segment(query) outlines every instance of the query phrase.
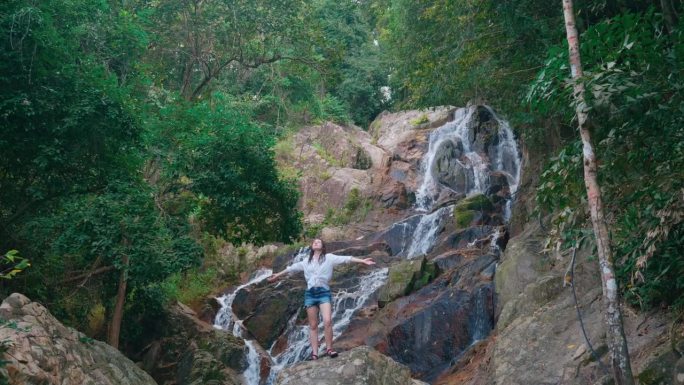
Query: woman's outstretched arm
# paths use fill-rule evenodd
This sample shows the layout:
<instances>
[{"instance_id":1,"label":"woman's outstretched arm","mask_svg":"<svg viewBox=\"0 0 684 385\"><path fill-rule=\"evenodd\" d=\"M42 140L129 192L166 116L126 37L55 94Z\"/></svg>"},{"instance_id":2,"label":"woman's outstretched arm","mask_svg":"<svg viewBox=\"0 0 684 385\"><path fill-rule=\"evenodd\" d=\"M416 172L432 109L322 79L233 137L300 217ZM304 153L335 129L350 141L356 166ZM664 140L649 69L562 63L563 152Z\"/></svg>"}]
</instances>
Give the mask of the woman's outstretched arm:
<instances>
[{"instance_id":1,"label":"woman's outstretched arm","mask_svg":"<svg viewBox=\"0 0 684 385\"><path fill-rule=\"evenodd\" d=\"M272 282L271 283L276 281L283 275L288 273L288 271L286 270L282 270L281 272L273 274L267 278L268 282Z\"/></svg>"},{"instance_id":2,"label":"woman's outstretched arm","mask_svg":"<svg viewBox=\"0 0 684 385\"><path fill-rule=\"evenodd\" d=\"M367 265L374 265L376 264L373 260L372 258L358 259L360 258L352 257L350 261L356 263L361 263Z\"/></svg>"},{"instance_id":3,"label":"woman's outstretched arm","mask_svg":"<svg viewBox=\"0 0 684 385\"><path fill-rule=\"evenodd\" d=\"M302 262L298 262L289 266L285 269L283 270L278 273L273 274L267 278L268 282L272 282L271 283L276 281L283 275L299 271L303 271L303 266Z\"/></svg>"}]
</instances>

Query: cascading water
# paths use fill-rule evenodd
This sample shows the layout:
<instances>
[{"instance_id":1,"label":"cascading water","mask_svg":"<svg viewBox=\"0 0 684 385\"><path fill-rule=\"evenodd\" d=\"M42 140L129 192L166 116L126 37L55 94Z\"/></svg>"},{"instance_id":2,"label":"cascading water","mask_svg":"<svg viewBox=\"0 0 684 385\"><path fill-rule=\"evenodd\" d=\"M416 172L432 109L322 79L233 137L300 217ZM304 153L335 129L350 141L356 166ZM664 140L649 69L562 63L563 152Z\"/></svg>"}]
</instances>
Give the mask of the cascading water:
<instances>
[{"instance_id":1,"label":"cascading water","mask_svg":"<svg viewBox=\"0 0 684 385\"><path fill-rule=\"evenodd\" d=\"M333 339L337 338L347 327L354 313L365 304L369 297L383 285L388 275L388 268L374 269L368 274L359 278L358 285L345 290L341 290L334 294L332 307ZM288 343L287 349L274 358L275 365L271 368L271 373L268 383L272 384L276 374L285 367L307 358L311 353L308 338L308 325L296 325L296 314L289 322L285 333ZM322 320L319 324L319 338L323 339L322 329L323 325Z\"/></svg>"},{"instance_id":2,"label":"cascading water","mask_svg":"<svg viewBox=\"0 0 684 385\"><path fill-rule=\"evenodd\" d=\"M442 224L451 214L454 205L434 209L435 203L442 198L440 194L446 189L457 196L487 193L490 186L490 174L495 171L506 177L510 196L503 209L504 220L509 221L510 207L518 187L520 175L520 157L513 134L507 122L499 119L489 107L472 106L456 110L454 120L433 131L430 135L429 148L422 161L423 175L422 183L416 192L416 211L423 212L393 225L386 231L393 234L392 247L397 255L409 259L429 254ZM310 353L308 325L297 325L297 314L288 323L284 336L287 341L287 348L276 356L272 356L273 345L268 352L273 362L268 380L260 378L260 356L255 341L247 340L249 366L244 375L247 385L272 384L277 373L285 367L308 357ZM336 339L347 327L354 313L365 304L369 297L383 285L388 275L388 268L371 270L367 275L358 278L355 286L334 294L332 307L333 334ZM248 283L239 287L231 294L218 298L222 306L216 317L215 327L232 331L234 335L243 338L243 324L231 311L236 292L245 287L260 282L271 274L271 270L260 270ZM469 328L474 341L485 338L491 329L493 322L488 312L488 300L491 287L478 289L474 296L474 310L469 319ZM500 253L497 242L501 235L498 226L488 239L491 253ZM308 255L308 248L304 248L295 256L292 263L304 260ZM478 132L479 126L484 120L486 124L482 132ZM322 322L318 325L321 332L323 327ZM323 332L318 335L323 339Z\"/></svg>"},{"instance_id":3,"label":"cascading water","mask_svg":"<svg viewBox=\"0 0 684 385\"><path fill-rule=\"evenodd\" d=\"M373 269L369 274L359 277L357 286L342 290L334 294L332 308L333 338L337 338L347 327L354 313L365 304L369 297L383 285L388 275L388 268ZM296 325L297 314L288 323L286 331L288 346L286 350L275 357L271 356L274 365L265 384L272 384L278 372L287 366L304 359L310 354L310 350L308 338L308 326ZM246 287L260 282L273 273L270 269L262 269L257 271L249 282L236 288L231 294L225 295L217 299L221 305L214 322L214 327L224 330L229 330L237 337L244 338L242 321L237 318L232 310L232 304L237 292ZM248 350L248 366L243 375L247 385L258 385L263 382L260 376L260 356L255 345L255 341L244 339ZM291 263L298 262L308 257L309 248L302 248L293 259ZM323 326L322 321L319 325L319 331ZM322 337L324 333L318 333Z\"/></svg>"},{"instance_id":4,"label":"cascading water","mask_svg":"<svg viewBox=\"0 0 684 385\"><path fill-rule=\"evenodd\" d=\"M416 192L416 207L418 211L429 212L443 188L467 195L486 192L489 185L489 176L491 172L496 171L502 172L507 177L511 195L517 190L520 173L520 156L515 142L513 133L506 121L499 119L489 107L481 106L472 106L455 110L454 120L436 129L430 134L428 151L422 161L423 180ZM473 133L473 124L479 113L479 108L484 108L496 123L497 129L497 137L492 146L493 151L486 151L482 148L476 148L477 133ZM448 185L440 181L440 174L448 165L459 170L457 177L452 177L452 185ZM510 204L508 206L506 215L510 216Z\"/></svg>"},{"instance_id":5,"label":"cascading water","mask_svg":"<svg viewBox=\"0 0 684 385\"><path fill-rule=\"evenodd\" d=\"M451 206L441 208L432 213L423 215L422 216L412 235L409 239L407 250L405 254L408 259L412 259L427 254L431 249L435 238L440 227L440 223L444 218L444 216L449 214Z\"/></svg>"},{"instance_id":6,"label":"cascading water","mask_svg":"<svg viewBox=\"0 0 684 385\"><path fill-rule=\"evenodd\" d=\"M272 269L260 269L255 273L253 278L246 283L238 287L231 293L218 298L217 299L221 307L216 316L213 326L218 329L231 331L233 335L240 338L244 338L242 333L243 329L242 322L235 315L232 310L232 304L238 291L245 287L258 283L262 281L272 274ZM248 385L258 385L260 378L259 372L260 364L260 358L253 341L244 339L248 350L247 361L248 365L243 375Z\"/></svg>"}]
</instances>

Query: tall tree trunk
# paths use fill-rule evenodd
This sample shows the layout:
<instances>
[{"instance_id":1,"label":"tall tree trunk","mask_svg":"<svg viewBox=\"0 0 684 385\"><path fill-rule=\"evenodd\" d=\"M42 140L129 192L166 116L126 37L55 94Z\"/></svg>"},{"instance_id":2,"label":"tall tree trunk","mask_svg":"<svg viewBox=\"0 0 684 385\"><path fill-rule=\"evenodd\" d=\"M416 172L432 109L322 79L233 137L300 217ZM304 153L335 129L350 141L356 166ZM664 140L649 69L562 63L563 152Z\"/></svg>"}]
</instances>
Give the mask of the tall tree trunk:
<instances>
[{"instance_id":1,"label":"tall tree trunk","mask_svg":"<svg viewBox=\"0 0 684 385\"><path fill-rule=\"evenodd\" d=\"M603 211L601 193L597 180L597 166L590 135L587 125L588 116L586 106L584 85L581 80L583 74L581 64L578 33L576 27L572 0L563 0L563 5L572 77L574 81L574 94L580 134L583 144L584 166L584 177L592 223L597 245L603 292L603 300L605 307L608 345L611 352L613 373L616 385L634 385L629 357L627 344L623 328L618 289L614 271L612 251L610 246L609 233Z\"/></svg>"},{"instance_id":2,"label":"tall tree trunk","mask_svg":"<svg viewBox=\"0 0 684 385\"><path fill-rule=\"evenodd\" d=\"M122 267L119 280L117 296L116 302L111 322L108 339L108 343L113 347L118 349L120 331L126 294L127 284L127 273L129 261L127 255L122 255Z\"/></svg>"}]
</instances>

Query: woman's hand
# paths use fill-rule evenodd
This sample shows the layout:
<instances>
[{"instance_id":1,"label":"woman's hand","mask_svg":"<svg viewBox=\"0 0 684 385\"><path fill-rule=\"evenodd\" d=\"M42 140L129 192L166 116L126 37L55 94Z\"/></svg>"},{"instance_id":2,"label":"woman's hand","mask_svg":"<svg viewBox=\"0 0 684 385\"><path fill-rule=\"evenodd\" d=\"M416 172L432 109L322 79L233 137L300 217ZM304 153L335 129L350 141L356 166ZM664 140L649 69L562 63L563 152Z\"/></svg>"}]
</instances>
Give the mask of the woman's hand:
<instances>
[{"instance_id":1,"label":"woman's hand","mask_svg":"<svg viewBox=\"0 0 684 385\"><path fill-rule=\"evenodd\" d=\"M272 283L278 280L279 279L279 275L277 274L273 274L267 278L267 281L270 283Z\"/></svg>"},{"instance_id":2,"label":"woman's hand","mask_svg":"<svg viewBox=\"0 0 684 385\"><path fill-rule=\"evenodd\" d=\"M363 264L370 266L376 264L373 260L372 258L366 258L361 260Z\"/></svg>"},{"instance_id":3,"label":"woman's hand","mask_svg":"<svg viewBox=\"0 0 684 385\"><path fill-rule=\"evenodd\" d=\"M375 265L375 263L372 258L358 259L360 258L352 257L351 260L351 262L357 263L361 263L369 266L371 265Z\"/></svg>"}]
</instances>

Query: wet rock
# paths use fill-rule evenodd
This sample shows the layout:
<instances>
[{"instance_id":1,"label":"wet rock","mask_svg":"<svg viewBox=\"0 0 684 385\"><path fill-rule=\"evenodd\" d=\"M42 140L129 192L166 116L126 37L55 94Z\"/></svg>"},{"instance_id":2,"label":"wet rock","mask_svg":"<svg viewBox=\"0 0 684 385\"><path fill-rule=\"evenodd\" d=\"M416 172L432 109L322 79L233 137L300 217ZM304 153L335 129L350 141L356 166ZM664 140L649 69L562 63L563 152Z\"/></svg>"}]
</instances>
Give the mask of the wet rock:
<instances>
[{"instance_id":1,"label":"wet rock","mask_svg":"<svg viewBox=\"0 0 684 385\"><path fill-rule=\"evenodd\" d=\"M432 263L428 263L424 257L419 259L409 260L394 264L389 269L388 278L385 284L380 290L378 296L378 303L380 307L402 296L410 294L412 291L424 286L435 278L436 270Z\"/></svg>"},{"instance_id":2,"label":"wet rock","mask_svg":"<svg viewBox=\"0 0 684 385\"><path fill-rule=\"evenodd\" d=\"M368 237L368 241L373 242L384 242L389 246L392 252L392 255L397 255L403 251L413 232L420 220L420 216L416 215L403 220L405 221L396 223L384 230Z\"/></svg>"},{"instance_id":3,"label":"wet rock","mask_svg":"<svg viewBox=\"0 0 684 385\"><path fill-rule=\"evenodd\" d=\"M340 354L336 359L321 359L317 361L303 362L286 369L279 374L275 384L282 385L317 384L324 385L419 385L425 383L411 379L410 370L371 348L363 346Z\"/></svg>"},{"instance_id":4,"label":"wet rock","mask_svg":"<svg viewBox=\"0 0 684 385\"><path fill-rule=\"evenodd\" d=\"M0 306L0 319L13 323L14 327L4 326L0 328L0 341L6 342L7 350L1 359L6 360L6 365L0 371L0 377L8 379L10 384L54 384L153 385L157 383L146 373L116 349L103 342L94 340L75 330L64 326L47 311L41 304L31 301L21 294L15 293L5 299Z\"/></svg>"},{"instance_id":5,"label":"wet rock","mask_svg":"<svg viewBox=\"0 0 684 385\"><path fill-rule=\"evenodd\" d=\"M489 224L491 216L495 208L490 199L481 193L462 200L455 205L453 209L454 220L457 229L462 229L485 224Z\"/></svg>"},{"instance_id":6,"label":"wet rock","mask_svg":"<svg viewBox=\"0 0 684 385\"><path fill-rule=\"evenodd\" d=\"M487 196L491 196L495 195L504 198L510 197L509 185L508 176L506 173L499 171L495 171L490 173L489 178L489 187L486 193Z\"/></svg>"},{"instance_id":7,"label":"wet rock","mask_svg":"<svg viewBox=\"0 0 684 385\"><path fill-rule=\"evenodd\" d=\"M471 243L474 247L481 248L488 241L493 231L493 227L489 226L476 226L474 227L469 227L462 230L457 230L456 232L449 234L441 248L434 251L441 252L448 248L459 249L468 248ZM478 240L482 240L481 244L477 245L475 244Z\"/></svg>"},{"instance_id":8,"label":"wet rock","mask_svg":"<svg viewBox=\"0 0 684 385\"><path fill-rule=\"evenodd\" d=\"M495 147L499 141L499 125L498 123L490 111L484 106L476 106L477 111L476 111L475 118L469 123L469 139L471 142L471 148L475 151L489 155L489 160L495 160L496 154L492 151L495 151Z\"/></svg>"},{"instance_id":9,"label":"wet rock","mask_svg":"<svg viewBox=\"0 0 684 385\"><path fill-rule=\"evenodd\" d=\"M243 320L243 324L252 336L263 346L270 347L280 334L285 330L288 321L303 305L303 297L306 286L301 273L295 273L273 285L265 281L258 284L244 288L237 292L233 304L233 310L237 317Z\"/></svg>"},{"instance_id":10,"label":"wet rock","mask_svg":"<svg viewBox=\"0 0 684 385\"><path fill-rule=\"evenodd\" d=\"M215 384L234 384L239 373L245 370L247 364L246 360L247 348L242 340L225 331L215 329L208 323L201 321L191 309L180 303L176 303L167 310L166 318L160 328L163 333L161 338L148 345L143 354L143 368L153 376L158 383L165 383L176 380L178 384L197 384L210 383L209 380L216 380Z\"/></svg>"},{"instance_id":11,"label":"wet rock","mask_svg":"<svg viewBox=\"0 0 684 385\"><path fill-rule=\"evenodd\" d=\"M494 260L493 256L467 258L455 254L442 256L441 260L454 259L448 272L440 276L426 286L409 295L396 299L377 311L369 318L354 319L345 334L338 339L337 346L348 348L360 345L372 346L410 368L413 375L425 380L429 380L448 367L454 358L467 349L474 339L484 338L492 328L494 315L493 290L491 282L479 279L480 273L489 268Z\"/></svg>"},{"instance_id":12,"label":"wet rock","mask_svg":"<svg viewBox=\"0 0 684 385\"><path fill-rule=\"evenodd\" d=\"M454 140L444 140L435 151L435 158L430 171L435 179L443 185L448 187L453 190L460 192L464 192L468 191L474 187L474 175L472 171L463 166L469 161L464 158L464 149L462 141L459 139Z\"/></svg>"},{"instance_id":13,"label":"wet rock","mask_svg":"<svg viewBox=\"0 0 684 385\"><path fill-rule=\"evenodd\" d=\"M450 286L434 294L428 305L422 308L415 304L406 304L415 310L389 332L387 339L387 353L397 361L406 364L417 377L428 380L449 366L452 359L460 354L475 340L487 335L493 323L493 299L491 286L484 286L471 293ZM478 309L477 301L482 301L482 309ZM478 331L480 322L484 326Z\"/></svg>"},{"instance_id":14,"label":"wet rock","mask_svg":"<svg viewBox=\"0 0 684 385\"><path fill-rule=\"evenodd\" d=\"M368 256L376 252L387 253L385 254L391 255L392 251L391 247L385 242L374 242L367 245L361 246L356 246L339 249L334 252L335 254L340 255L346 255L358 257Z\"/></svg>"},{"instance_id":15,"label":"wet rock","mask_svg":"<svg viewBox=\"0 0 684 385\"><path fill-rule=\"evenodd\" d=\"M198 312L198 318L203 321L207 323L213 324L213 320L214 320L218 311L221 307L215 296L209 296L204 299Z\"/></svg>"},{"instance_id":16,"label":"wet rock","mask_svg":"<svg viewBox=\"0 0 684 385\"><path fill-rule=\"evenodd\" d=\"M387 184L383 189L380 194L379 199L383 207L388 208L404 209L408 208L409 204L409 200L406 187L403 183L396 181L395 182Z\"/></svg>"}]
</instances>

